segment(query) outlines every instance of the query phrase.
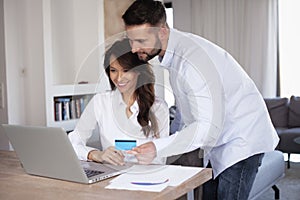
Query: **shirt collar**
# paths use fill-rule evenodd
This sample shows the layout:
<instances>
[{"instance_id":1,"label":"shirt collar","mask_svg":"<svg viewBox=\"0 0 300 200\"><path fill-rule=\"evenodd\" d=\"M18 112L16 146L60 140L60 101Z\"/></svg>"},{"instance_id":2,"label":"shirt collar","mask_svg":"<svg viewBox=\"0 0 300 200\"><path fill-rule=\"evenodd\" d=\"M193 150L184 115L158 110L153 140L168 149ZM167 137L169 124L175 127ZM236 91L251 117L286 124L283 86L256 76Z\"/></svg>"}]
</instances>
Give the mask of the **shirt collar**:
<instances>
[{"instance_id":1,"label":"shirt collar","mask_svg":"<svg viewBox=\"0 0 300 200\"><path fill-rule=\"evenodd\" d=\"M130 107L131 112L134 113L138 113L139 109L137 101L134 101L133 105Z\"/></svg>"},{"instance_id":2,"label":"shirt collar","mask_svg":"<svg viewBox=\"0 0 300 200\"><path fill-rule=\"evenodd\" d=\"M171 66L171 62L173 58L175 50L175 44L176 43L172 42L176 40L176 36L175 31L174 29L170 28L170 30L168 42L167 48L163 57L160 57L159 60L161 62L161 66L165 68L170 68Z\"/></svg>"},{"instance_id":3,"label":"shirt collar","mask_svg":"<svg viewBox=\"0 0 300 200\"><path fill-rule=\"evenodd\" d=\"M118 89L115 89L113 92L113 93L117 100L116 102L117 102L119 106L124 106L124 107L128 106L126 104L123 100L122 95ZM134 114L136 114L139 110L138 104L136 100L135 100L133 104L130 108L130 111Z\"/></svg>"},{"instance_id":4,"label":"shirt collar","mask_svg":"<svg viewBox=\"0 0 300 200\"><path fill-rule=\"evenodd\" d=\"M118 105L126 105L122 98L122 96L119 90L116 88L117 89L113 90L113 96L115 97L116 101L117 104L118 102Z\"/></svg>"}]
</instances>

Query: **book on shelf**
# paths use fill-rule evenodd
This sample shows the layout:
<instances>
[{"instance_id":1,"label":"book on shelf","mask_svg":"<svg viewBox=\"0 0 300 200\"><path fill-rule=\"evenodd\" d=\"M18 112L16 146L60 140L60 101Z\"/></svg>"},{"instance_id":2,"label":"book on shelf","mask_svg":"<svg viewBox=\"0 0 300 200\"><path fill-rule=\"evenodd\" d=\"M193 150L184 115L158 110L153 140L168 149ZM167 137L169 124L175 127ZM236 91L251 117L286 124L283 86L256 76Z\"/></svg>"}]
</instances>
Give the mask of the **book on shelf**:
<instances>
[{"instance_id":1,"label":"book on shelf","mask_svg":"<svg viewBox=\"0 0 300 200\"><path fill-rule=\"evenodd\" d=\"M77 98L76 100L75 98L75 112L76 118L80 118L82 111L81 107L83 106L81 102L82 102L82 99L81 98Z\"/></svg>"},{"instance_id":2,"label":"book on shelf","mask_svg":"<svg viewBox=\"0 0 300 200\"><path fill-rule=\"evenodd\" d=\"M54 99L55 105L55 121L69 120L70 118L70 107L69 109L70 102L70 98L62 97L58 98L56 98Z\"/></svg>"},{"instance_id":3,"label":"book on shelf","mask_svg":"<svg viewBox=\"0 0 300 200\"><path fill-rule=\"evenodd\" d=\"M59 101L55 101L55 121L62 121L62 102Z\"/></svg>"},{"instance_id":4,"label":"book on shelf","mask_svg":"<svg viewBox=\"0 0 300 200\"><path fill-rule=\"evenodd\" d=\"M70 101L70 119L76 119L77 118L76 115L76 108L75 101L76 100L72 99Z\"/></svg>"},{"instance_id":5,"label":"book on shelf","mask_svg":"<svg viewBox=\"0 0 300 200\"><path fill-rule=\"evenodd\" d=\"M54 105L55 121L63 121L67 120L80 118L81 115L84 110L84 109L89 102L93 96L94 95L81 95L79 96L74 96L58 97L54 97Z\"/></svg>"}]
</instances>

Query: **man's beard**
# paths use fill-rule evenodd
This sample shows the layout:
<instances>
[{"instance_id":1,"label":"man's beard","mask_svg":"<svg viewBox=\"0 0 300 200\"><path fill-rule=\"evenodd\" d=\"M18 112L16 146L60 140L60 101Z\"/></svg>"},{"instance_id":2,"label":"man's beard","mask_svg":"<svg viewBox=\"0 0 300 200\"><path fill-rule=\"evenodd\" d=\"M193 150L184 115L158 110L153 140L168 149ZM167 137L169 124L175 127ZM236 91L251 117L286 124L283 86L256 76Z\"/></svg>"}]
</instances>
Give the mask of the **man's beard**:
<instances>
[{"instance_id":1,"label":"man's beard","mask_svg":"<svg viewBox=\"0 0 300 200\"><path fill-rule=\"evenodd\" d=\"M161 49L154 49L150 52L152 53L145 53L147 52L139 53L138 52L139 59L144 61L148 61L155 57L155 56L159 55L159 54L161 51ZM143 55L147 56L145 57L141 56Z\"/></svg>"},{"instance_id":2,"label":"man's beard","mask_svg":"<svg viewBox=\"0 0 300 200\"><path fill-rule=\"evenodd\" d=\"M144 61L148 61L155 57L155 56L159 55L162 50L162 48L161 50L162 46L159 39L157 38L155 39L157 39L155 44L155 48L150 51L152 52L148 53L144 52L140 53L140 56L139 54L138 52L139 59ZM146 57L141 56L143 55L146 55Z\"/></svg>"}]
</instances>

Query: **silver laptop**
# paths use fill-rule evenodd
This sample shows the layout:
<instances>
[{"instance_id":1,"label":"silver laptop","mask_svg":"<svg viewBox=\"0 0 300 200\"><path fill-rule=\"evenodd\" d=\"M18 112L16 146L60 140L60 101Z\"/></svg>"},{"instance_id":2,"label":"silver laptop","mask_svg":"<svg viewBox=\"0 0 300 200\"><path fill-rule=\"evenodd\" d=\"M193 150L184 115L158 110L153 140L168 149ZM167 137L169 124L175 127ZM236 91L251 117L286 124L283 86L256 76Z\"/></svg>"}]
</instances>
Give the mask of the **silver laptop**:
<instances>
[{"instance_id":1,"label":"silver laptop","mask_svg":"<svg viewBox=\"0 0 300 200\"><path fill-rule=\"evenodd\" d=\"M24 169L28 174L59 179L87 184L97 182L120 174L130 167L130 164L125 166L116 166L92 162L80 161L77 156L69 139L66 132L62 128L46 127L40 127L2 124L3 127Z\"/></svg>"}]
</instances>

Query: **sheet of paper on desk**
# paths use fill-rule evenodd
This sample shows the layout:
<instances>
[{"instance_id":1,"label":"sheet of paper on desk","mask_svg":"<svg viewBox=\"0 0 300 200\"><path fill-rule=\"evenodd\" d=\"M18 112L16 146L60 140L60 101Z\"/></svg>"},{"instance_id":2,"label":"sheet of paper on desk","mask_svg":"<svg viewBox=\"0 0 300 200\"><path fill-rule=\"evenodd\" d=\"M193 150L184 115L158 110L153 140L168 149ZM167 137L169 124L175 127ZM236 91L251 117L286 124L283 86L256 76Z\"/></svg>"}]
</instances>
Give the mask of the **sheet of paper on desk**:
<instances>
[{"instance_id":1,"label":"sheet of paper on desk","mask_svg":"<svg viewBox=\"0 0 300 200\"><path fill-rule=\"evenodd\" d=\"M151 166L151 170L150 171L146 164L145 167L144 173L141 173L143 166L138 165L137 170L140 173L134 173L133 170L114 178L106 188L111 189L139 190L145 191L160 192L168 186L175 186L179 185L199 172L204 168L196 167L186 167L173 165L157 166L157 168L155 171L155 166ZM133 184L133 182L137 183L139 184ZM161 184L155 184L159 182Z\"/></svg>"}]
</instances>

